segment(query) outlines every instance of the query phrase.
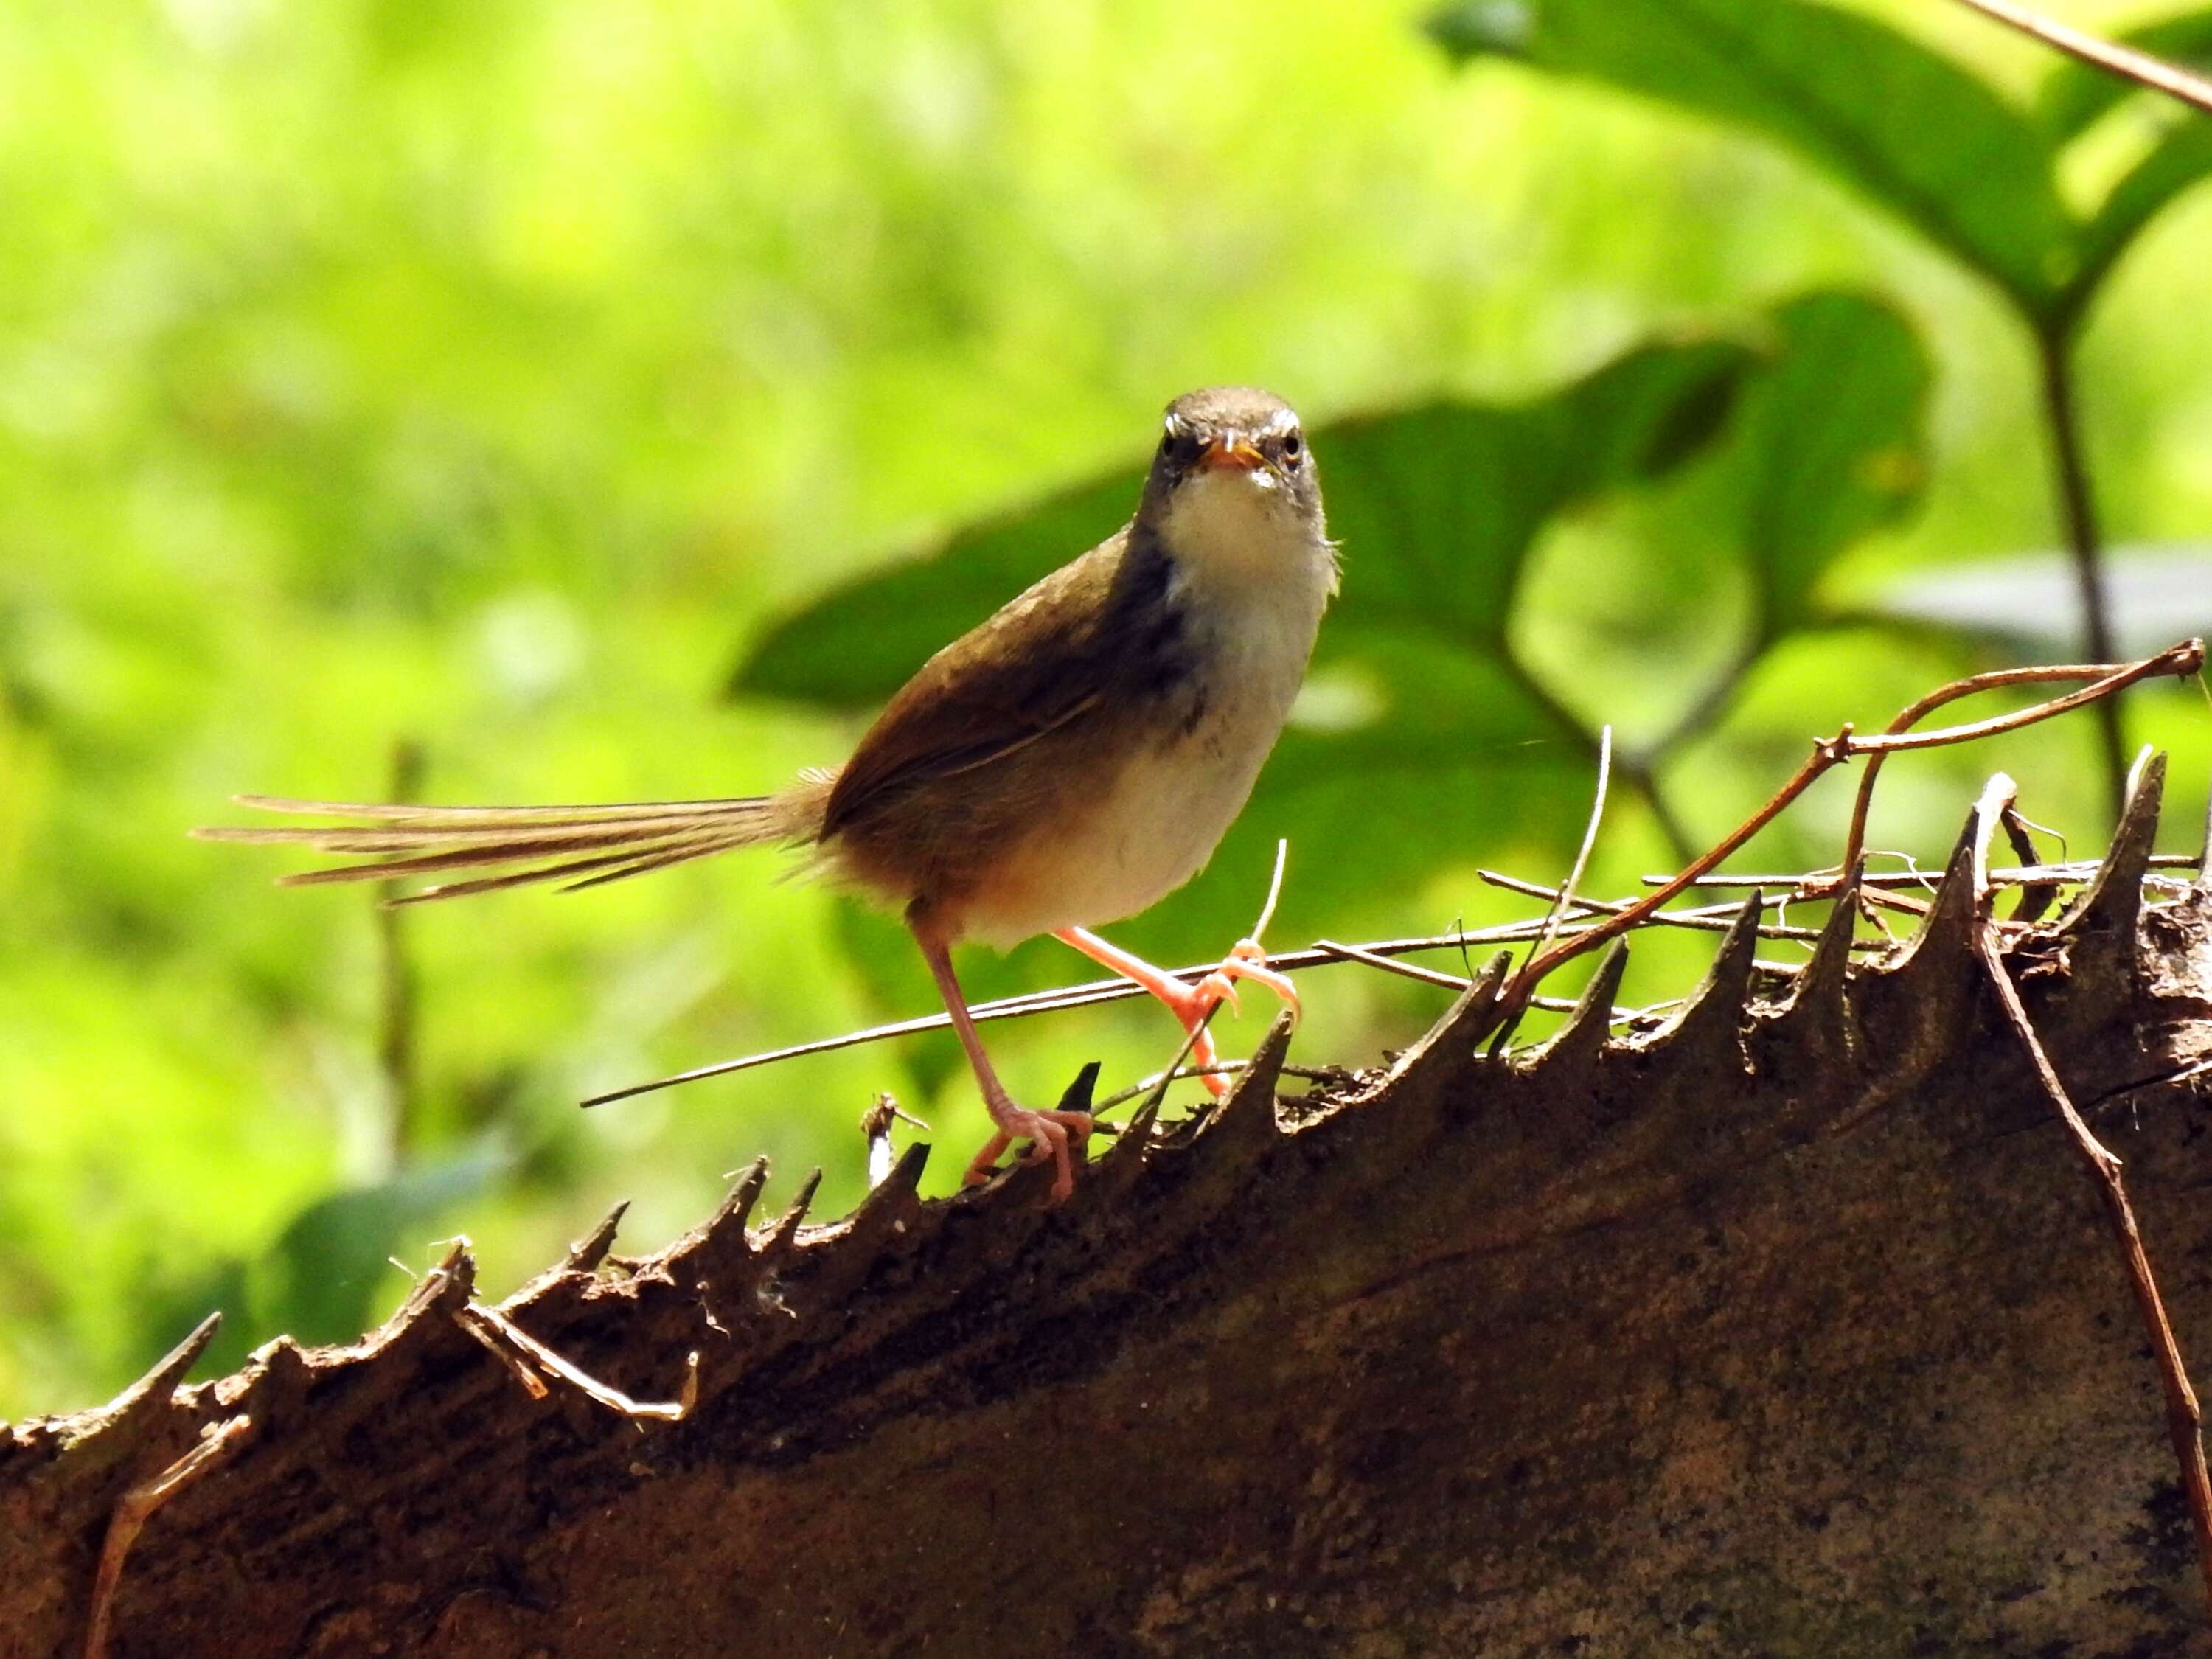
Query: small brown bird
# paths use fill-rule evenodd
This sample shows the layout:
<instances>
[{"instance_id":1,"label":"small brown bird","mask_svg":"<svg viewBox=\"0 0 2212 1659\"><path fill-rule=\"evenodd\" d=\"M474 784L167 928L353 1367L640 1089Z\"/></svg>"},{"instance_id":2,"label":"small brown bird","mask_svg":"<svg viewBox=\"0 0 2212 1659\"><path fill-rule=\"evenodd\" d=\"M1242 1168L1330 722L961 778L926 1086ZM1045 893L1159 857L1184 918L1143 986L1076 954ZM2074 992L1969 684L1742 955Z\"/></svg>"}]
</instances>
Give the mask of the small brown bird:
<instances>
[{"instance_id":1,"label":"small brown bird","mask_svg":"<svg viewBox=\"0 0 2212 1659\"><path fill-rule=\"evenodd\" d=\"M780 794L738 799L589 806L443 807L319 803L246 795L242 803L267 810L362 820L337 827L200 830L210 840L299 844L373 861L282 878L287 885L507 868L407 894L404 903L556 879L582 888L762 842L807 849L807 868L901 911L931 967L997 1130L969 1170L982 1180L1012 1139L1031 1141L1030 1158L1055 1164L1054 1201L1073 1191L1069 1139L1088 1136L1088 1114L1024 1109L1002 1087L970 1019L948 951L969 939L1002 948L1048 932L1162 999L1194 1036L1196 1063L1213 1061L1203 1023L1239 977L1267 984L1296 1009L1296 993L1249 939L1200 985L1188 985L1087 931L1144 909L1199 872L1245 800L1298 690L1338 570L1313 466L1294 411L1268 392L1235 387L1196 391L1173 402L1133 519L931 658L890 701L842 768L809 773Z\"/></svg>"}]
</instances>

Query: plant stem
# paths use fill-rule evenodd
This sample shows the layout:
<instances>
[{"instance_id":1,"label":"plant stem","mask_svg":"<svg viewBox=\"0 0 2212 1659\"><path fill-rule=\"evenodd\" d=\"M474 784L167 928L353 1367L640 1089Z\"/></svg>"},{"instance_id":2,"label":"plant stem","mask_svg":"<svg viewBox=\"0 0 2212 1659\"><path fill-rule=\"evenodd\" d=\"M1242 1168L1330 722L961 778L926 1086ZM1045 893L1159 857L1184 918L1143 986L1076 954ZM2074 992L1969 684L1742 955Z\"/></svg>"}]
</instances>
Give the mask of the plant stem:
<instances>
[{"instance_id":1,"label":"plant stem","mask_svg":"<svg viewBox=\"0 0 2212 1659\"><path fill-rule=\"evenodd\" d=\"M1544 976L1567 960L1639 926L1672 898L1712 870L1776 817L1826 772L1857 755L1875 755L1944 746L2000 735L2109 698L2130 685L2154 675L2195 676L2206 665L2203 641L2191 638L2071 693L2028 708L1965 725L1919 732L1887 733L1859 738L1848 723L1832 738L1817 740L1807 762L1764 805L1679 874L1632 906L1529 958L1507 984L1498 1000L1498 1023L1510 1022L1523 1008ZM1937 693L1929 706L1939 706L1945 696Z\"/></svg>"},{"instance_id":2,"label":"plant stem","mask_svg":"<svg viewBox=\"0 0 2212 1659\"><path fill-rule=\"evenodd\" d=\"M1641 751L1641 762L1647 769L1682 744L1703 734L1720 720L1745 679L1772 640L1771 630L1762 625L1757 637L1746 643L1719 675L1711 681L1668 729Z\"/></svg>"},{"instance_id":3,"label":"plant stem","mask_svg":"<svg viewBox=\"0 0 2212 1659\"><path fill-rule=\"evenodd\" d=\"M1496 658L1516 686L1595 761L1601 750L1601 738L1533 672L1511 649L1500 645ZM1686 861L1698 849L1660 791L1650 757L1617 762L1616 769L1624 781L1644 802L1672 855L1678 861Z\"/></svg>"},{"instance_id":4,"label":"plant stem","mask_svg":"<svg viewBox=\"0 0 2212 1659\"><path fill-rule=\"evenodd\" d=\"M2059 681L2094 682L2124 670L2126 664L2057 665L2002 670L1967 677L1925 696L1905 709L1883 729L1886 736L1906 732L1929 712L1960 698L1995 688ZM1869 755L1856 796L1843 857L1839 862L1838 886L1857 868L1863 852L1872 798L1886 756L1877 751Z\"/></svg>"},{"instance_id":5,"label":"plant stem","mask_svg":"<svg viewBox=\"0 0 2212 1659\"><path fill-rule=\"evenodd\" d=\"M2121 1161L2093 1134L2057 1073L2003 961L2003 948L1991 907L1987 853L1999 815L2011 809L2017 789L2011 780L2001 772L1992 778L1974 811L1972 850L1974 910L1973 945L2002 1008L2027 1050L2039 1083L2069 1133L2075 1154L2098 1186L2161 1378L2169 1435L2191 1520L2199 1570L2212 1606L2212 1473L2209 1473L2202 1432L2203 1413L2162 1301L2123 1181Z\"/></svg>"},{"instance_id":6,"label":"plant stem","mask_svg":"<svg viewBox=\"0 0 2212 1659\"><path fill-rule=\"evenodd\" d=\"M402 1167L416 1147L422 1129L418 1048L420 982L408 945L404 911L385 902L375 911L379 963L378 1062L386 1096L386 1155L390 1170ZM427 762L420 744L404 737L392 745L388 799L396 805L419 799ZM388 881L378 884L380 899L388 901L400 894L400 884Z\"/></svg>"},{"instance_id":7,"label":"plant stem","mask_svg":"<svg viewBox=\"0 0 2212 1659\"><path fill-rule=\"evenodd\" d=\"M2037 328L2035 340L2060 513L2075 569L2082 615L2084 655L2099 663L2111 662L2116 655L2100 562L2101 543L2092 485L2081 442L2069 351L2070 333L2057 328ZM2113 812L2117 815L2124 803L2129 759L2118 701L2108 699L2097 704L2097 718Z\"/></svg>"},{"instance_id":8,"label":"plant stem","mask_svg":"<svg viewBox=\"0 0 2212 1659\"><path fill-rule=\"evenodd\" d=\"M2212 82L2142 52L2088 34L2029 11L2008 0L1961 0L1967 6L2096 68L2166 94L2207 113L2212 113Z\"/></svg>"}]
</instances>

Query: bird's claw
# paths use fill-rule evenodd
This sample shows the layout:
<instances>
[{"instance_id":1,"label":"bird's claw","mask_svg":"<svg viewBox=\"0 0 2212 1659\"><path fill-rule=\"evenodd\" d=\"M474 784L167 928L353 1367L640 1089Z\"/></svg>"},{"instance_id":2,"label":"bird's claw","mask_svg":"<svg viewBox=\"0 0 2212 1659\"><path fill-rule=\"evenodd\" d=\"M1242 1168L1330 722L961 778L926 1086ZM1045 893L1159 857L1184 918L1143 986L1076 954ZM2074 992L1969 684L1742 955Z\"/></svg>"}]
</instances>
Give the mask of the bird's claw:
<instances>
[{"instance_id":1,"label":"bird's claw","mask_svg":"<svg viewBox=\"0 0 2212 1659\"><path fill-rule=\"evenodd\" d=\"M1226 1003L1236 1015L1241 1018L1241 1002L1234 980L1226 970L1217 969L1200 981L1196 988L1198 999L1210 1010L1212 1006Z\"/></svg>"},{"instance_id":2,"label":"bird's claw","mask_svg":"<svg viewBox=\"0 0 2212 1659\"><path fill-rule=\"evenodd\" d=\"M1081 1146L1093 1131L1091 1114L1078 1111L1031 1111L1011 1106L993 1115L1001 1125L971 1161L963 1178L964 1186L983 1185L995 1176L997 1162L1016 1139L1030 1142L1020 1161L1026 1163L1053 1163L1056 1172L1048 1202L1056 1206L1072 1195L1074 1182L1070 1142Z\"/></svg>"},{"instance_id":3,"label":"bird's claw","mask_svg":"<svg viewBox=\"0 0 2212 1659\"><path fill-rule=\"evenodd\" d=\"M1249 938L1239 940L1219 966L1201 982L1199 990L1212 996L1214 1001L1226 1000L1234 1011L1241 1013L1234 981L1245 979L1272 990L1290 1011L1294 1023L1302 1018L1302 1002L1294 984L1285 975L1267 966L1266 951L1257 939Z\"/></svg>"}]
</instances>

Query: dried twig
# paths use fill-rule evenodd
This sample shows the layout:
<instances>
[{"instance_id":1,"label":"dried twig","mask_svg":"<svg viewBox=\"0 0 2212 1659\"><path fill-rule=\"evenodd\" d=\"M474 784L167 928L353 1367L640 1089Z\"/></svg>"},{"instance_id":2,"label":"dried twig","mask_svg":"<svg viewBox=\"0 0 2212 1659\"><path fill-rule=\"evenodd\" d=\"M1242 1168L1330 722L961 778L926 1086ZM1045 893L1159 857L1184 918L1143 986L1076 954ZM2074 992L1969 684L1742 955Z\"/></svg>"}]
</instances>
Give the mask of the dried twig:
<instances>
[{"instance_id":1,"label":"dried twig","mask_svg":"<svg viewBox=\"0 0 2212 1659\"><path fill-rule=\"evenodd\" d=\"M1331 951L1346 960L1358 962L1404 978L1460 992L1468 989L1475 983L1473 978L1439 972L1382 957L1364 949L1324 939L1316 942L1315 948ZM1676 1005L1681 999L1668 999L1636 1009L1613 1008L1610 1024L1628 1024ZM1570 1012L1577 1005L1571 999L1539 996L1532 999L1531 1006L1552 1012ZM1589 901L1577 899L1577 906L1587 905Z\"/></svg>"},{"instance_id":2,"label":"dried twig","mask_svg":"<svg viewBox=\"0 0 2212 1659\"><path fill-rule=\"evenodd\" d=\"M2077 691L2002 716L1925 732L1902 732L1859 738L1847 724L1833 738L1815 743L1812 755L1767 802L1681 872L1636 903L1533 956L1500 994L1500 1023L1507 1026L1528 1000L1540 980L1567 960L1635 928L1753 836L1824 774L1856 755L1874 756L1959 744L2016 730L2107 698L2142 679L2160 675L2190 676L2204 667L2203 641L2191 638L2136 663L2117 668ZM1938 707L1952 687L1922 702Z\"/></svg>"},{"instance_id":3,"label":"dried twig","mask_svg":"<svg viewBox=\"0 0 2212 1659\"><path fill-rule=\"evenodd\" d=\"M1679 911L1661 911L1646 919L1650 925L1670 926L1706 932L1727 933L1741 913L1740 904L1717 904ZM1486 869L1477 869L1478 878L1502 889L1547 899L1553 898L1559 890ZM1628 908L1634 900L1601 901L1578 895L1573 899L1572 910L1592 915L1614 915ZM1809 942L1818 939L1819 930L1777 923L1760 926L1761 938L1796 939ZM1778 909L1791 897L1805 898L1812 894L1778 894L1765 902ZM1716 886L1721 878L1709 878ZM1672 878L1656 878L1661 882Z\"/></svg>"},{"instance_id":4,"label":"dried twig","mask_svg":"<svg viewBox=\"0 0 2212 1659\"><path fill-rule=\"evenodd\" d=\"M687 1357L687 1374L677 1402L641 1402L590 1376L489 1305L472 1299L453 1313L455 1320L470 1334L497 1353L505 1347L504 1360L519 1376L526 1369L550 1373L598 1404L631 1420L682 1421L696 1401L699 1375L699 1352L693 1349ZM533 1398L544 1398L542 1384L531 1389Z\"/></svg>"},{"instance_id":5,"label":"dried twig","mask_svg":"<svg viewBox=\"0 0 2212 1659\"><path fill-rule=\"evenodd\" d=\"M1277 908L1281 893L1286 866L1288 839L1279 839L1269 886L1261 908L1252 930L1247 937L1256 942L1262 940Z\"/></svg>"},{"instance_id":6,"label":"dried twig","mask_svg":"<svg viewBox=\"0 0 2212 1659\"><path fill-rule=\"evenodd\" d=\"M668 1087L882 1040L949 1028L950 1016L939 1012L712 1064L585 1098L580 1105L595 1107ZM1108 1003L1150 994L1132 981L1116 976L975 1004L970 1016L979 1024ZM1540 919L1479 929L1368 942L1358 948L1370 954L1387 957L1528 941L1541 932ZM1350 958L1317 945L1268 957L1271 968L1292 970L1342 963ZM1218 960L1172 969L1174 976L1194 984L1219 967ZM1699 927L1698 911L1668 912L1668 921ZM1561 937L1572 937L1577 930L1572 924L1560 930ZM1734 907L1715 907L1711 914L1734 914Z\"/></svg>"},{"instance_id":7,"label":"dried twig","mask_svg":"<svg viewBox=\"0 0 2212 1659\"><path fill-rule=\"evenodd\" d=\"M2037 1036L2003 961L1987 878L1989 844L1996 823L2015 793L2012 780L2000 772L1991 779L1975 810L1972 865L1975 907L1973 945L2006 1016L2026 1049L2039 1083L2066 1128L2073 1148L2095 1183L2124 1262L2136 1302L2158 1364L2165 1398L2167 1427L2188 1504L2209 1606L2212 1608L2212 1478L2208 1473L2201 1431L2202 1413L2153 1274L2122 1179L2122 1161L2098 1139L2074 1106Z\"/></svg>"},{"instance_id":8,"label":"dried twig","mask_svg":"<svg viewBox=\"0 0 2212 1659\"><path fill-rule=\"evenodd\" d=\"M1500 1014L1489 1050L1493 1058L1503 1052L1516 1030L1523 1012L1532 1004L1536 983L1530 972L1536 963L1549 954L1565 915L1577 902L1574 890L1583 877L1600 827L1607 792L1611 750L1612 727L1608 725L1601 728L1597 756L1598 770L1591 809L1584 832L1566 880L1561 884L1544 920L1543 930L1532 945L1520 975L1508 983L1508 996L1499 999ZM1509 1000L1510 993L1526 978L1527 983L1519 1000Z\"/></svg>"},{"instance_id":9,"label":"dried twig","mask_svg":"<svg viewBox=\"0 0 2212 1659\"><path fill-rule=\"evenodd\" d=\"M1146 1095L1143 1111L1156 1112L1171 1084L1188 1071L1193 1074L1205 1074L1214 1068L1187 1068L1185 1063L1206 1025L1212 1011L1209 1011L1207 1018L1195 1024L1188 1031L1184 1041L1168 1066L1151 1084Z\"/></svg>"},{"instance_id":10,"label":"dried twig","mask_svg":"<svg viewBox=\"0 0 2212 1659\"><path fill-rule=\"evenodd\" d=\"M548 1399L550 1389L529 1360L512 1344L505 1340L491 1326L485 1322L465 1317L457 1317L456 1322L461 1329L487 1350L513 1376L535 1401Z\"/></svg>"},{"instance_id":11,"label":"dried twig","mask_svg":"<svg viewBox=\"0 0 2212 1659\"><path fill-rule=\"evenodd\" d=\"M1544 929L1531 945L1531 958L1540 956L1550 947L1570 906L1576 902L1575 890L1583 876L1601 821L1609 780L1613 729L1607 725L1601 727L1597 754L1597 772L1592 803L1583 837L1567 877L1557 892L1551 909L1545 919Z\"/></svg>"},{"instance_id":12,"label":"dried twig","mask_svg":"<svg viewBox=\"0 0 2212 1659\"><path fill-rule=\"evenodd\" d=\"M2101 681L2125 672L2128 665L2094 664L2035 665L1996 671L1964 678L1929 694L1902 710L1884 730L1888 735L1905 732L1936 708L1983 691L2021 684ZM1856 867L1863 851L1873 793L1886 756L1878 751L1870 753L1857 790L1839 871ZM1842 886L1840 873L1830 884L1832 889Z\"/></svg>"},{"instance_id":13,"label":"dried twig","mask_svg":"<svg viewBox=\"0 0 2212 1659\"><path fill-rule=\"evenodd\" d=\"M1787 889L1790 902L1815 896L1838 877L1834 869L1791 874L1753 874L1716 873L1701 876L1690 884L1697 888L1719 890ZM2094 879L2102 867L2100 860L2086 860L2050 864L2030 864L1989 872L1991 886L2080 884ZM1921 871L1866 872L1861 875L1862 886L1899 887L1932 884L1932 877ZM2153 868L2194 869L2202 860L2197 854L2155 854L2146 861ZM1641 878L1647 886L1658 886L1675 879L1671 874L1648 874Z\"/></svg>"},{"instance_id":14,"label":"dried twig","mask_svg":"<svg viewBox=\"0 0 2212 1659\"><path fill-rule=\"evenodd\" d=\"M2008 0L1960 0L1961 3L2100 70L2166 94L2208 114L2212 114L2212 83L2177 66L2133 48L2110 42L2029 11Z\"/></svg>"},{"instance_id":15,"label":"dried twig","mask_svg":"<svg viewBox=\"0 0 2212 1659\"><path fill-rule=\"evenodd\" d=\"M1359 962L1397 975L1457 991L1464 991L1473 984L1472 979L1398 961L1358 946L1345 945L1328 939L1316 940L1314 947L1346 961Z\"/></svg>"},{"instance_id":16,"label":"dried twig","mask_svg":"<svg viewBox=\"0 0 2212 1659\"><path fill-rule=\"evenodd\" d=\"M162 1505L207 1474L235 1451L253 1426L251 1417L243 1413L206 1427L198 1443L152 1478L130 1487L114 1506L102 1548L93 1589L85 1650L86 1659L106 1659L109 1646L113 1601L129 1553L149 1517Z\"/></svg>"},{"instance_id":17,"label":"dried twig","mask_svg":"<svg viewBox=\"0 0 2212 1659\"><path fill-rule=\"evenodd\" d=\"M2033 837L2030 823L2017 809L2016 803L2007 802L2001 815L2001 822L2015 855L2024 866L2039 863L2040 856ZM2025 886L2019 895L2010 920L2015 924L2028 924L2039 920L2060 895L2057 884L2041 884Z\"/></svg>"}]
</instances>

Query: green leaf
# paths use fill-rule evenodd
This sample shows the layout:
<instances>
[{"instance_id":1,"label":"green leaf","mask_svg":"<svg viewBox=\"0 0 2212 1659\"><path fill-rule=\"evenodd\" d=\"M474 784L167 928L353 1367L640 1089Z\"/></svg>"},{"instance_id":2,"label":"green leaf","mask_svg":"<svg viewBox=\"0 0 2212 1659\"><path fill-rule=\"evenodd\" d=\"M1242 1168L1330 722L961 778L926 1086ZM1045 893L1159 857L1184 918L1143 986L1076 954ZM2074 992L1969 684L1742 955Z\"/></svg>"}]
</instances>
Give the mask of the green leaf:
<instances>
[{"instance_id":1,"label":"green leaf","mask_svg":"<svg viewBox=\"0 0 2212 1659\"><path fill-rule=\"evenodd\" d=\"M2066 657L2077 649L2081 629L2077 580L2071 557L2059 550L2044 550L1905 572L1883 586L1870 608L1880 615L1996 638L2030 657ZM2108 549L2101 562L2116 649L2126 657L2147 655L2189 635L2212 634L2212 544L2138 544Z\"/></svg>"},{"instance_id":2,"label":"green leaf","mask_svg":"<svg viewBox=\"0 0 2212 1659\"><path fill-rule=\"evenodd\" d=\"M1315 434L1333 532L1348 550L1347 591L1330 633L1353 634L1369 621L1386 621L1452 637L1462 646L1499 647L1528 551L1549 519L1590 497L1661 477L1705 446L1721 427L1753 354L1735 341L1650 344L1628 353L1552 398L1504 407L1450 400L1335 422Z\"/></svg>"},{"instance_id":3,"label":"green leaf","mask_svg":"<svg viewBox=\"0 0 2212 1659\"><path fill-rule=\"evenodd\" d=\"M1346 589L1322 629L1314 666L1316 687L1356 685L1359 692L1334 714L1304 706L1214 864L1224 874L1175 902L1173 923L1151 917L1124 930L1134 945L1173 953L1249 923L1279 836L1291 838L1299 872L1284 901L1283 937L1338 924L1363 900L1394 896L1447 860L1513 835L1571 836L1583 805L1564 775L1588 773L1583 740L1505 659L1504 636L1528 553L1547 526L1570 507L1666 475L1711 447L1758 354L1735 339L1683 337L1634 349L1552 394L1515 404L1445 399L1319 424L1310 434L1334 534L1345 546ZM836 590L764 637L732 677L734 689L857 709L881 700L926 657L1045 571L1112 531L1136 503L1142 472L1133 465L948 538L930 554ZM1388 828L1393 855L1385 860L1317 856L1376 830L1376 799L1404 803Z\"/></svg>"},{"instance_id":4,"label":"green leaf","mask_svg":"<svg viewBox=\"0 0 2212 1659\"><path fill-rule=\"evenodd\" d=\"M1771 366L1753 379L1741 402L1730 459L1741 470L1735 486L1744 513L1741 542L1759 595L1758 637L1761 644L1814 621L1813 589L1832 561L1858 538L1902 517L1917 501L1926 477L1925 418L1933 368L1915 330L1895 309L1875 299L1843 292L1820 292L1790 301L1776 313L1784 347Z\"/></svg>"},{"instance_id":5,"label":"green leaf","mask_svg":"<svg viewBox=\"0 0 2212 1659\"><path fill-rule=\"evenodd\" d=\"M1799 0L1455 0L1431 18L1431 33L1455 57L1510 57L1554 73L1584 76L1753 130L1791 149L1912 225L2040 316L2047 312L2071 265L2071 223L2054 184L2051 149L2032 119L1966 69L1872 19Z\"/></svg>"},{"instance_id":6,"label":"green leaf","mask_svg":"<svg viewBox=\"0 0 2212 1659\"><path fill-rule=\"evenodd\" d=\"M2118 181L2081 230L2078 268L2065 294L2069 308L2075 312L2084 309L2137 236L2171 202L2212 173L2212 120L2191 119L2148 154Z\"/></svg>"},{"instance_id":7,"label":"green leaf","mask_svg":"<svg viewBox=\"0 0 2212 1659\"><path fill-rule=\"evenodd\" d=\"M410 1236L411 1231L431 1225L464 1200L480 1193L506 1164L501 1157L480 1154L413 1170L385 1182L335 1193L301 1209L249 1277L255 1325L263 1330L287 1332L305 1344L353 1341L374 1318L374 1297L395 1252L420 1252L425 1241Z\"/></svg>"},{"instance_id":8,"label":"green leaf","mask_svg":"<svg viewBox=\"0 0 2212 1659\"><path fill-rule=\"evenodd\" d=\"M2067 58L2047 76L2035 100L2035 113L2041 125L2061 143L2071 141L2119 103L2148 91L2134 82ZM2116 37L2118 42L2167 62L2202 70L2212 70L2212 8L2170 16Z\"/></svg>"},{"instance_id":9,"label":"green leaf","mask_svg":"<svg viewBox=\"0 0 2212 1659\"><path fill-rule=\"evenodd\" d=\"M1322 424L1311 433L1334 536L1346 545L1352 572L1322 641L1367 617L1405 619L1479 645L1500 638L1522 565L1547 520L1577 500L1662 474L1710 440L1753 354L1740 343L1705 338L1636 349L1553 397L1516 405L1449 399ZM893 693L930 653L982 619L1030 583L1106 536L1127 518L1140 492L1144 467L1133 465L951 535L930 551L837 589L767 633L731 678L733 693L792 698L847 709L870 706Z\"/></svg>"},{"instance_id":10,"label":"green leaf","mask_svg":"<svg viewBox=\"0 0 2212 1659\"><path fill-rule=\"evenodd\" d=\"M1140 492L1146 468L1127 466L960 530L914 557L868 574L818 600L760 639L728 684L731 694L765 696L849 708L879 702L897 690L929 654L981 621L1033 581L1104 538L1128 517Z\"/></svg>"},{"instance_id":11,"label":"green leaf","mask_svg":"<svg viewBox=\"0 0 2212 1659\"><path fill-rule=\"evenodd\" d=\"M1473 714L1463 729L1437 719L1411 732L1378 724L1350 733L1285 732L1251 801L1224 836L1204 883L1115 931L1140 949L1172 956L1249 927L1279 837L1291 842L1287 880L1271 939L1299 942L1346 927L1414 931L1449 921L1448 914L1423 915L1413 903L1431 877L1514 848L1570 848L1584 820L1594 766L1590 753L1528 694L1496 659L1457 653L1444 686L1397 685L1393 722L1421 705Z\"/></svg>"}]
</instances>

